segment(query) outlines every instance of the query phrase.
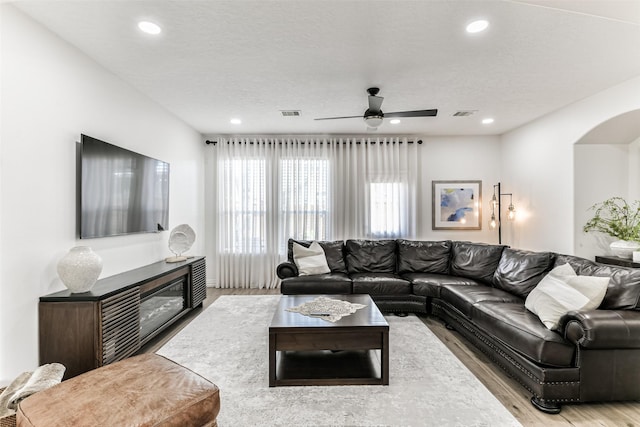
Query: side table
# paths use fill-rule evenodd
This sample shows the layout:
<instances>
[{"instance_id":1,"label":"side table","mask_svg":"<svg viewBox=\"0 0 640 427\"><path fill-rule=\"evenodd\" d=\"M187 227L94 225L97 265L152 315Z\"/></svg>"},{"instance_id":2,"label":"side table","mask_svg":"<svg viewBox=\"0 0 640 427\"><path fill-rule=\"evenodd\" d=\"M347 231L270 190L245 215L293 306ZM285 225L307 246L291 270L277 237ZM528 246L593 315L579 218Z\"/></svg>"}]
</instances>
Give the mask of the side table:
<instances>
[{"instance_id":1,"label":"side table","mask_svg":"<svg viewBox=\"0 0 640 427\"><path fill-rule=\"evenodd\" d=\"M596 256L595 259L596 262L601 263L619 266L631 268L640 268L640 263L632 261L633 260L621 258L613 256Z\"/></svg>"}]
</instances>

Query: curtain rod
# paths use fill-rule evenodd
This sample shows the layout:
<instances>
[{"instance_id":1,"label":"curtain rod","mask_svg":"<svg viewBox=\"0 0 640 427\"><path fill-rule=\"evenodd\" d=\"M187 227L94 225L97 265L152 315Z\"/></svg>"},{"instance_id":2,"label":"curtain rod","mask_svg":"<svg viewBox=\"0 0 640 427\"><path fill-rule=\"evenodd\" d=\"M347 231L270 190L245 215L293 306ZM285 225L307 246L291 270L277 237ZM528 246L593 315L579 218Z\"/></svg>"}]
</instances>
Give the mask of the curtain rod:
<instances>
[{"instance_id":1,"label":"curtain rod","mask_svg":"<svg viewBox=\"0 0 640 427\"><path fill-rule=\"evenodd\" d=\"M408 144L413 144L414 142L418 144L422 144L424 142L420 139L419 139L415 141L410 140L406 141ZM219 142L215 140L207 140L204 142L208 145L212 144L215 145ZM360 145L363 141L356 140L355 143L356 145ZM323 145L324 141L311 141L314 143L319 143ZM378 142L376 141L371 141L368 143L372 144L376 144ZM254 144L254 142L252 141L248 141L249 144ZM398 141L399 143L403 143L405 141ZM302 141L303 145L307 141ZM270 141L267 143L271 144L272 142ZM388 143L392 141L384 141ZM282 145L282 142L277 143ZM341 143L345 143L347 142L343 142Z\"/></svg>"}]
</instances>

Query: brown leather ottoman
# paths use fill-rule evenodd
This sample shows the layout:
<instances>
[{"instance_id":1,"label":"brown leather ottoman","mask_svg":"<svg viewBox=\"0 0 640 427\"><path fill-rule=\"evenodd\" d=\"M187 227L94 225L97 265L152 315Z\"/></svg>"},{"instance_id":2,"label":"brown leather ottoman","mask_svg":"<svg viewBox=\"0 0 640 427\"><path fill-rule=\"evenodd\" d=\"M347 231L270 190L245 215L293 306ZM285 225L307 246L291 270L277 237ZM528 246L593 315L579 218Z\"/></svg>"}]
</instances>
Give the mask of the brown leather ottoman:
<instances>
[{"instance_id":1,"label":"brown leather ottoman","mask_svg":"<svg viewBox=\"0 0 640 427\"><path fill-rule=\"evenodd\" d=\"M177 363L156 354L144 354L101 367L65 381L47 390L34 394L20 403L17 414L17 426L54 426L58 427L107 426L215 426L220 407L219 390L216 385Z\"/></svg>"}]
</instances>

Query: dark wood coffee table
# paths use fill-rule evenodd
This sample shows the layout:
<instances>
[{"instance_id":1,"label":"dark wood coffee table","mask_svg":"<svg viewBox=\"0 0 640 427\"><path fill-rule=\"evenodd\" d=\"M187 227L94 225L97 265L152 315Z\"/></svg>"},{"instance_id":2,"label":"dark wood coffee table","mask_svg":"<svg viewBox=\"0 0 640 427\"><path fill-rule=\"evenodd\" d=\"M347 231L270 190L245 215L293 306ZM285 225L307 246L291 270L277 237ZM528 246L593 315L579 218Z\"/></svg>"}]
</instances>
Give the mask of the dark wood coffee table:
<instances>
[{"instance_id":1,"label":"dark wood coffee table","mask_svg":"<svg viewBox=\"0 0 640 427\"><path fill-rule=\"evenodd\" d=\"M369 295L359 294L355 295L323 295L332 298L367 305L334 323L321 319L285 310L314 299L321 295L282 295L281 299L269 327L269 386L312 385L389 385L389 326Z\"/></svg>"}]
</instances>

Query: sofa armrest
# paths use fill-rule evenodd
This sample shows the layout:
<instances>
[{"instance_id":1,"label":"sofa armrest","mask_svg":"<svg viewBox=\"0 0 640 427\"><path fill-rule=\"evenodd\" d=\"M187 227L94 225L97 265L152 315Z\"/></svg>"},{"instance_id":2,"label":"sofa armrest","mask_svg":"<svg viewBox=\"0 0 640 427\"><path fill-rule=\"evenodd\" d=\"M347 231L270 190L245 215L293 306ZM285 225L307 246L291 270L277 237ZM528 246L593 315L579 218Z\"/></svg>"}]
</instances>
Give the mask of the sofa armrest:
<instances>
[{"instance_id":1,"label":"sofa armrest","mask_svg":"<svg viewBox=\"0 0 640 427\"><path fill-rule=\"evenodd\" d=\"M276 273L279 278L283 279L291 277L297 277L299 274L296 264L286 261L278 265Z\"/></svg>"},{"instance_id":2,"label":"sofa armrest","mask_svg":"<svg viewBox=\"0 0 640 427\"><path fill-rule=\"evenodd\" d=\"M564 338L582 347L591 349L628 348L640 348L640 311L628 310L590 310L588 311L573 311L564 316L561 322L564 326L559 330L564 330Z\"/></svg>"}]
</instances>

